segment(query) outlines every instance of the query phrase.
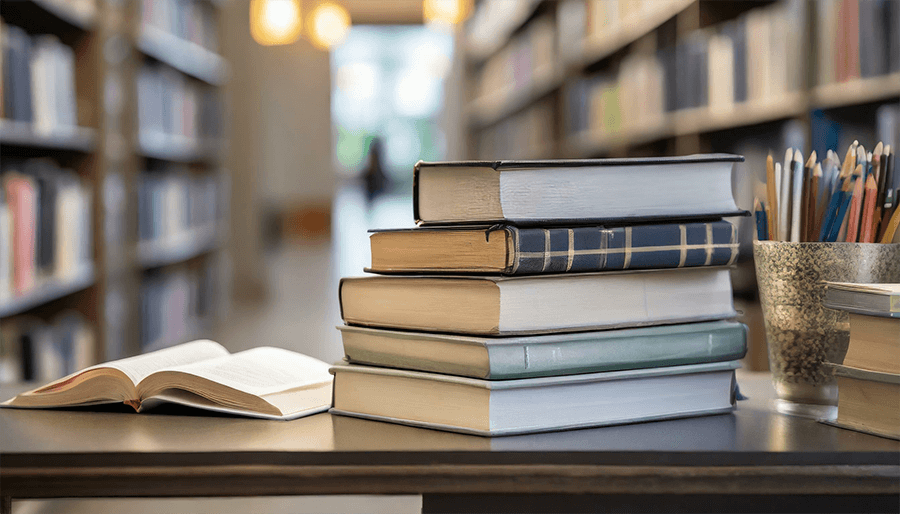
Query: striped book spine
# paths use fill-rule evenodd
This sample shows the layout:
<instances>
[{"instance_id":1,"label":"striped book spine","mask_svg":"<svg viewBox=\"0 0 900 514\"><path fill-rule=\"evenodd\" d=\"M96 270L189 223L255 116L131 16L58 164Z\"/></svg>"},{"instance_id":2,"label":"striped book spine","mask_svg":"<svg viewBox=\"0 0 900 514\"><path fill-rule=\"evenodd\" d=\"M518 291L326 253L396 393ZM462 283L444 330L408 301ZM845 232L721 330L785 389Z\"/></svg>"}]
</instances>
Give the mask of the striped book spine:
<instances>
[{"instance_id":1,"label":"striped book spine","mask_svg":"<svg viewBox=\"0 0 900 514\"><path fill-rule=\"evenodd\" d=\"M510 273L514 275L545 273L584 272L616 270L726 265L734 263L738 254L738 243L735 227L729 222L721 220L707 223L661 224L619 227L531 228L507 227L513 238L515 254Z\"/></svg>"}]
</instances>

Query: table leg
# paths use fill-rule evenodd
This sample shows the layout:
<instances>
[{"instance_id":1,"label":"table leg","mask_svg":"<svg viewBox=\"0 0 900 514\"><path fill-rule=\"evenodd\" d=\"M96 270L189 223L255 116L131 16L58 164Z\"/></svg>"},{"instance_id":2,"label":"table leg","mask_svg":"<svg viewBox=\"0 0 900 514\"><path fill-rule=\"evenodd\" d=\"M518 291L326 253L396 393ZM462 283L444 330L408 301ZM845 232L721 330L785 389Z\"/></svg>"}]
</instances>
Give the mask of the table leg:
<instances>
[{"instance_id":1,"label":"table leg","mask_svg":"<svg viewBox=\"0 0 900 514\"><path fill-rule=\"evenodd\" d=\"M3 495L5 496L0 497L0 514L11 514L12 510L12 497Z\"/></svg>"}]
</instances>

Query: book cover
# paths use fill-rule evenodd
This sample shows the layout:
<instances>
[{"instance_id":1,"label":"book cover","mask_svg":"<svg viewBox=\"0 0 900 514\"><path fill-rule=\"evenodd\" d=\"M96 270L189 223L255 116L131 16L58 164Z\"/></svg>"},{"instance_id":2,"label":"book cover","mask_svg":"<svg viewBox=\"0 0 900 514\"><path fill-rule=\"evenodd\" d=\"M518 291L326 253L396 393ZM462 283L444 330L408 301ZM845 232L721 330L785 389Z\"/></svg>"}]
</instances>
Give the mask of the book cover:
<instances>
[{"instance_id":1,"label":"book cover","mask_svg":"<svg viewBox=\"0 0 900 514\"><path fill-rule=\"evenodd\" d=\"M488 338L389 330L339 325L348 362L496 380L500 380L670 366L741 359L746 353L747 326L729 321L716 321L665 326L536 336Z\"/></svg>"}]
</instances>

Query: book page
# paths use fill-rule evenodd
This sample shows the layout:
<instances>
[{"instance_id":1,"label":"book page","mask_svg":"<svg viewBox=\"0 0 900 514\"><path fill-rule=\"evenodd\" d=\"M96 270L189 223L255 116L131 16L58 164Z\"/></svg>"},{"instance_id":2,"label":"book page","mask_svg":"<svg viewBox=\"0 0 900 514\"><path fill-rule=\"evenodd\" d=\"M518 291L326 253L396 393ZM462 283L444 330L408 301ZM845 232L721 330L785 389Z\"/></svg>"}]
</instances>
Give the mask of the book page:
<instances>
[{"instance_id":1,"label":"book page","mask_svg":"<svg viewBox=\"0 0 900 514\"><path fill-rule=\"evenodd\" d=\"M329 365L311 357L283 349L270 347L261 347L214 359L169 367L164 371L176 371L190 374L251 394L258 396L331 382L332 377L328 371Z\"/></svg>"},{"instance_id":2,"label":"book page","mask_svg":"<svg viewBox=\"0 0 900 514\"><path fill-rule=\"evenodd\" d=\"M113 368L123 372L136 384L153 373L173 366L184 365L218 358L229 355L228 351L221 345L209 340L198 340L137 356L101 364L87 369L106 368Z\"/></svg>"},{"instance_id":3,"label":"book page","mask_svg":"<svg viewBox=\"0 0 900 514\"><path fill-rule=\"evenodd\" d=\"M826 284L834 289L865 293L882 294L891 295L900 294L900 283L875 283L871 284L851 283L825 281Z\"/></svg>"}]
</instances>

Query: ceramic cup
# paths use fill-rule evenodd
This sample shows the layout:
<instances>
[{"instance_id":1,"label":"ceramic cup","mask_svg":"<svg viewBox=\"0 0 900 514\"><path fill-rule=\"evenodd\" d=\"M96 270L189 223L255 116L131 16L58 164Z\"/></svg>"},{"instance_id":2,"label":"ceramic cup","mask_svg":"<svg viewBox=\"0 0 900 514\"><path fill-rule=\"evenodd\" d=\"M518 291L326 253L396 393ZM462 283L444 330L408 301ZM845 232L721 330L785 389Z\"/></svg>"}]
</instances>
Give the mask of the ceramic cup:
<instances>
[{"instance_id":1,"label":"ceramic cup","mask_svg":"<svg viewBox=\"0 0 900 514\"><path fill-rule=\"evenodd\" d=\"M754 257L758 284L765 323L769 362L777 395L776 410L783 413L808 417L833 419L837 412L837 386L830 369L822 364L826 362L842 363L849 343L849 313L824 307L825 281L872 283L900 282L900 244L848 243L799 243L757 240L754 244Z\"/></svg>"}]
</instances>

